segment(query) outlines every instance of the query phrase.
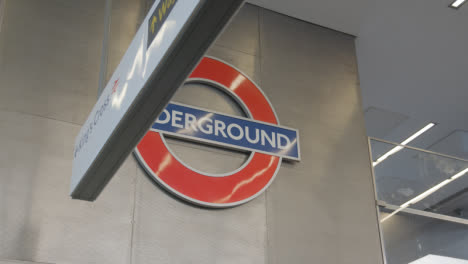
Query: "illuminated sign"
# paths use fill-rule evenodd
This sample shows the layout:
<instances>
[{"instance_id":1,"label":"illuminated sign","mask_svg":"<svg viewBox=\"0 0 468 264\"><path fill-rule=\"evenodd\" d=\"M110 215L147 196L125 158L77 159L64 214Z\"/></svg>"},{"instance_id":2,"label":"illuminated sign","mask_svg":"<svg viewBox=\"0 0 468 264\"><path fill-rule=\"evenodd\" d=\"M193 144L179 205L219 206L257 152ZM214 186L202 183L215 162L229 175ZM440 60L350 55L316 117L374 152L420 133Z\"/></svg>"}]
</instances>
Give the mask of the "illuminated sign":
<instances>
[{"instance_id":1,"label":"illuminated sign","mask_svg":"<svg viewBox=\"0 0 468 264\"><path fill-rule=\"evenodd\" d=\"M210 207L231 207L250 201L262 193L271 183L280 167L282 159L300 160L299 137L297 130L280 126L273 108L265 95L258 86L245 75L233 67L219 60L207 57L203 59L190 76L187 82L195 82L204 83L223 90L240 104L241 108L245 111L247 118L238 117L173 102L168 105L154 123L151 129L143 138L135 150L136 156L145 169L158 183L171 192L186 200L199 205ZM164 139L164 135L169 135L212 145L238 149L250 152L250 157L239 169L230 173L219 175L200 172L185 164L172 154Z\"/></svg>"}]
</instances>

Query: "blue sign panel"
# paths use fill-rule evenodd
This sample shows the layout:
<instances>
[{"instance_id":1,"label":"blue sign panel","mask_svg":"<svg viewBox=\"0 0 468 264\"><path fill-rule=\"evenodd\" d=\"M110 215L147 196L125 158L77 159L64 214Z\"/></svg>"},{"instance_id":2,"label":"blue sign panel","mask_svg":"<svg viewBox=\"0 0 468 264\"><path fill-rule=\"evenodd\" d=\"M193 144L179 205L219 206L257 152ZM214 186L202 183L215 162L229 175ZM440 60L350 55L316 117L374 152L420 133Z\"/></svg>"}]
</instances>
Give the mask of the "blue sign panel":
<instances>
[{"instance_id":1,"label":"blue sign panel","mask_svg":"<svg viewBox=\"0 0 468 264\"><path fill-rule=\"evenodd\" d=\"M226 115L176 103L169 103L168 105L153 125L152 130L175 136L218 145L225 146L237 149L254 151L282 157L287 159L296 160L300 160L299 145L299 138L297 130L249 119Z\"/></svg>"}]
</instances>

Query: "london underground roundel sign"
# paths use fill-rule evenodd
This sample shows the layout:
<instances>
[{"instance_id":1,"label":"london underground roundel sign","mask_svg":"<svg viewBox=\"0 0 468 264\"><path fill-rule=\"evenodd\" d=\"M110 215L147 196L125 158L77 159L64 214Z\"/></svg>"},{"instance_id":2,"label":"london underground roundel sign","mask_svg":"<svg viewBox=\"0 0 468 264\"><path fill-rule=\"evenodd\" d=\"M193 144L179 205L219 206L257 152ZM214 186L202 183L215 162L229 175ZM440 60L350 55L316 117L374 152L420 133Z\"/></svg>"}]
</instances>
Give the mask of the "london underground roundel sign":
<instances>
[{"instance_id":1,"label":"london underground roundel sign","mask_svg":"<svg viewBox=\"0 0 468 264\"><path fill-rule=\"evenodd\" d=\"M235 68L223 62L213 58L205 57L189 77L188 82L196 82L208 84L223 90L234 98L247 114L247 118L238 117L173 102L169 103L148 132L136 147L135 153L139 161L152 178L170 192L188 201L202 206L213 207L230 207L242 204L251 200L258 196L272 183L283 159L300 160L299 137L297 130L280 126L276 114L269 101L259 87L245 75ZM238 169L232 172L224 174L211 174L198 171L185 164L170 151L164 139L164 135L169 135L211 145L249 151L250 155L246 162Z\"/></svg>"}]
</instances>

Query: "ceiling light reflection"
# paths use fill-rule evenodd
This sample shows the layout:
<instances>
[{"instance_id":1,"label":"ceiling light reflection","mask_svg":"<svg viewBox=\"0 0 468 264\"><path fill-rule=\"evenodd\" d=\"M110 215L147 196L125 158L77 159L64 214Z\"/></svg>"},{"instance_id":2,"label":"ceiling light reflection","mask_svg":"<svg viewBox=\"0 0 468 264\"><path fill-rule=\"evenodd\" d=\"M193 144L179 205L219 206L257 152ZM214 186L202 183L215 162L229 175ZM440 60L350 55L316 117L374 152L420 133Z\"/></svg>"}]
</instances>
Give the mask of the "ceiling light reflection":
<instances>
[{"instance_id":1,"label":"ceiling light reflection","mask_svg":"<svg viewBox=\"0 0 468 264\"><path fill-rule=\"evenodd\" d=\"M453 2L450 6L454 8L458 8L465 3L466 0L457 0Z\"/></svg>"},{"instance_id":2,"label":"ceiling light reflection","mask_svg":"<svg viewBox=\"0 0 468 264\"><path fill-rule=\"evenodd\" d=\"M400 145L406 145L434 126L435 126L435 123L430 123L418 131L402 142L401 141ZM401 146L396 146L386 153L377 159L373 164L374 167L386 159L390 156L394 154L403 149L403 147Z\"/></svg>"},{"instance_id":3,"label":"ceiling light reflection","mask_svg":"<svg viewBox=\"0 0 468 264\"><path fill-rule=\"evenodd\" d=\"M396 210L382 219L381 219L380 223L385 221L397 213L413 204L415 204L437 191L451 182L459 178L464 175L468 172L468 168L465 168L465 169L447 179L436 185L432 187L426 191L417 196L403 204Z\"/></svg>"}]
</instances>

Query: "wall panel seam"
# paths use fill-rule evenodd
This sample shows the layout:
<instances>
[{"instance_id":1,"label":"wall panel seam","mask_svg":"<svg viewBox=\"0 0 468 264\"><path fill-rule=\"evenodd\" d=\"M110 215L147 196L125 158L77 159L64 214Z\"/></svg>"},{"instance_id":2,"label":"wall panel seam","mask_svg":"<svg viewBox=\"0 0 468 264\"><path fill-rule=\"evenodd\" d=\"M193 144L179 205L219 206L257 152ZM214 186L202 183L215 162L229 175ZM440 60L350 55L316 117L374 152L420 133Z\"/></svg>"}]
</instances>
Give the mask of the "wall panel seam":
<instances>
[{"instance_id":1,"label":"wall panel seam","mask_svg":"<svg viewBox=\"0 0 468 264\"><path fill-rule=\"evenodd\" d=\"M4 264L2 263L5 262L12 264L10 263L27 264L54 264L56 263L44 262L27 261L20 260L4 259L0 259L0 264Z\"/></svg>"},{"instance_id":2,"label":"wall panel seam","mask_svg":"<svg viewBox=\"0 0 468 264\"><path fill-rule=\"evenodd\" d=\"M54 121L78 127L80 127L83 125L81 124L72 122L64 120L54 118L41 115L37 114L29 113L20 111L12 110L6 108L2 109L0 107L0 112L10 113L14 113L24 115L26 115L38 118L46 119L50 121Z\"/></svg>"},{"instance_id":3,"label":"wall panel seam","mask_svg":"<svg viewBox=\"0 0 468 264\"><path fill-rule=\"evenodd\" d=\"M139 175L138 171L139 169L138 163L135 167L134 189L133 206L132 211L131 228L129 246L130 246L129 259L129 263L132 264L133 262L133 257L134 243L133 243L135 235L135 220L136 208L137 192ZM135 159L133 155L132 154L132 158ZM136 164L138 161L135 160Z\"/></svg>"},{"instance_id":4,"label":"wall panel seam","mask_svg":"<svg viewBox=\"0 0 468 264\"><path fill-rule=\"evenodd\" d=\"M263 82L262 77L262 40L261 42L263 15L263 8L259 7L258 8L257 18L258 28L258 48L259 70L259 75L258 73L259 79L259 85L262 85ZM269 226L268 215L268 201L267 197L269 192L266 189L265 194L265 232L264 239L265 237L264 248L264 263L266 264L270 263L269 254L269 239L268 230Z\"/></svg>"},{"instance_id":5,"label":"wall panel seam","mask_svg":"<svg viewBox=\"0 0 468 264\"><path fill-rule=\"evenodd\" d=\"M2 30L3 19L4 13L6 2L6 0L0 0L0 34Z\"/></svg>"}]
</instances>

